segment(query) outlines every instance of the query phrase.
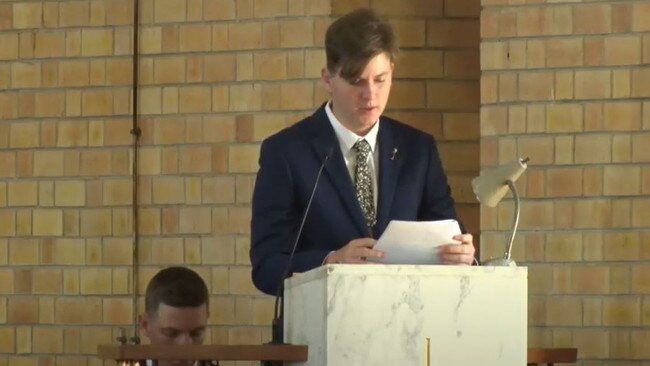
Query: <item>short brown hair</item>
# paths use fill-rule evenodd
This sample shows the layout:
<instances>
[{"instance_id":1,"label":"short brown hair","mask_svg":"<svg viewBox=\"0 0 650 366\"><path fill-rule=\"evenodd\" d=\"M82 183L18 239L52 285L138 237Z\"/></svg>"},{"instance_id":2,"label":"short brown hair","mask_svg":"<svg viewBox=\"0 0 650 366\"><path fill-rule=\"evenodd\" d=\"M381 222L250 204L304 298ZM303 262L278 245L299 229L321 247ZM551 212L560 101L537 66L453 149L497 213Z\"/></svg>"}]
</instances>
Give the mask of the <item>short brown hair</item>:
<instances>
[{"instance_id":1,"label":"short brown hair","mask_svg":"<svg viewBox=\"0 0 650 366\"><path fill-rule=\"evenodd\" d=\"M145 295L145 309L146 313L152 316L156 314L161 303L173 307L197 307L204 304L208 305L208 292L206 284L198 274L189 268L177 266L178 267L169 267L160 271L152 278L147 287Z\"/></svg>"},{"instance_id":2,"label":"short brown hair","mask_svg":"<svg viewBox=\"0 0 650 366\"><path fill-rule=\"evenodd\" d=\"M343 16L331 24L327 30L325 38L325 43L327 63L327 69L333 74L339 73L341 77L350 82L356 80L371 59L381 53L386 53L392 63L398 55L398 48L394 33L390 23L373 10L368 8L360 8Z\"/></svg>"}]
</instances>

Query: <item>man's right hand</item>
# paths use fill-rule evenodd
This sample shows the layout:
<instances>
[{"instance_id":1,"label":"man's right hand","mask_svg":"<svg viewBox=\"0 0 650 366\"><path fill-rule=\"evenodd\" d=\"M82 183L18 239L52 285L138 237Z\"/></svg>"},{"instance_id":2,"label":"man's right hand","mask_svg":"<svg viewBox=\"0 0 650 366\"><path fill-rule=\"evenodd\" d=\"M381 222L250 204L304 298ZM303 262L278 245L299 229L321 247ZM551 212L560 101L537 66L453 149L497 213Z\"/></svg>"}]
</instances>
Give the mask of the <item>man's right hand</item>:
<instances>
[{"instance_id":1,"label":"man's right hand","mask_svg":"<svg viewBox=\"0 0 650 366\"><path fill-rule=\"evenodd\" d=\"M344 246L328 255L325 261L326 264L343 263L349 263L362 264L367 263L369 258L374 258L379 259L384 258L385 253L382 251L372 249L378 240L370 238L361 238L359 239L354 239Z\"/></svg>"}]
</instances>

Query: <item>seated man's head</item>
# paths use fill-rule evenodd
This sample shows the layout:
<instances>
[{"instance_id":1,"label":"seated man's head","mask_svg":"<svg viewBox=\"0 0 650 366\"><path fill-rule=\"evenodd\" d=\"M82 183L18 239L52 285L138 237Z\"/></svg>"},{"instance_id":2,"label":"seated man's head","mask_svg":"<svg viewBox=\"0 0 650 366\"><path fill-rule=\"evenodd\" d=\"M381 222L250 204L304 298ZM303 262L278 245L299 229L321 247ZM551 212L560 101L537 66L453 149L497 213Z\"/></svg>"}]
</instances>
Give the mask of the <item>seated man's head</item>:
<instances>
[{"instance_id":1,"label":"seated man's head","mask_svg":"<svg viewBox=\"0 0 650 366\"><path fill-rule=\"evenodd\" d=\"M151 344L202 344L209 314L208 307L208 292L206 284L196 272L184 267L169 267L160 271L152 278L147 287L145 297L145 312L140 315L139 323L142 333L150 340Z\"/></svg>"}]
</instances>

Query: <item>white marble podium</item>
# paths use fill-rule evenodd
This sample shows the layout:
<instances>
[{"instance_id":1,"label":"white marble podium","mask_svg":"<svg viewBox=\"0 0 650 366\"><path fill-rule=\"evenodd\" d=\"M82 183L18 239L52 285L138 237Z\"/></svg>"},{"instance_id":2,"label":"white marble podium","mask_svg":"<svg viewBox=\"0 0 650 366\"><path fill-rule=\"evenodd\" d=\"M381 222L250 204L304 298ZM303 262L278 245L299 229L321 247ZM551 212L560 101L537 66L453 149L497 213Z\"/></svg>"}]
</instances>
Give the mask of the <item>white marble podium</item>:
<instances>
[{"instance_id":1,"label":"white marble podium","mask_svg":"<svg viewBox=\"0 0 650 366\"><path fill-rule=\"evenodd\" d=\"M287 279L285 283L284 334L285 342L310 346L308 362L290 364L316 366L417 365L446 366L493 365L516 366L527 364L527 267L429 266L399 265L349 265L339 264L323 266Z\"/></svg>"}]
</instances>

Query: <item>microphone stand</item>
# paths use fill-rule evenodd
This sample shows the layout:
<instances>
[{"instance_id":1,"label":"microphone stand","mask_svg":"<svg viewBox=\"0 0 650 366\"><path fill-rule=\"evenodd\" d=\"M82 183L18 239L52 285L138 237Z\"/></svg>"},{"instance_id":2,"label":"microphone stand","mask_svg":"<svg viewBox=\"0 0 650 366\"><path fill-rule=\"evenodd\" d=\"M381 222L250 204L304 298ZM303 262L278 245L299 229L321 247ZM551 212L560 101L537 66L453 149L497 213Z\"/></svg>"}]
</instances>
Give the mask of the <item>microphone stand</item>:
<instances>
[{"instance_id":1,"label":"microphone stand","mask_svg":"<svg viewBox=\"0 0 650 366\"><path fill-rule=\"evenodd\" d=\"M287 263L280 280L275 298L274 315L272 322L272 340L267 344L286 344L284 341L283 321L284 311L283 307L284 303L284 282L289 276L291 264L309 212L320 179L325 166L333 151L333 148L329 148L319 168L314 185L304 212L301 221L300 225L293 244L291 250ZM283 361L263 361L262 366L283 366Z\"/></svg>"}]
</instances>

